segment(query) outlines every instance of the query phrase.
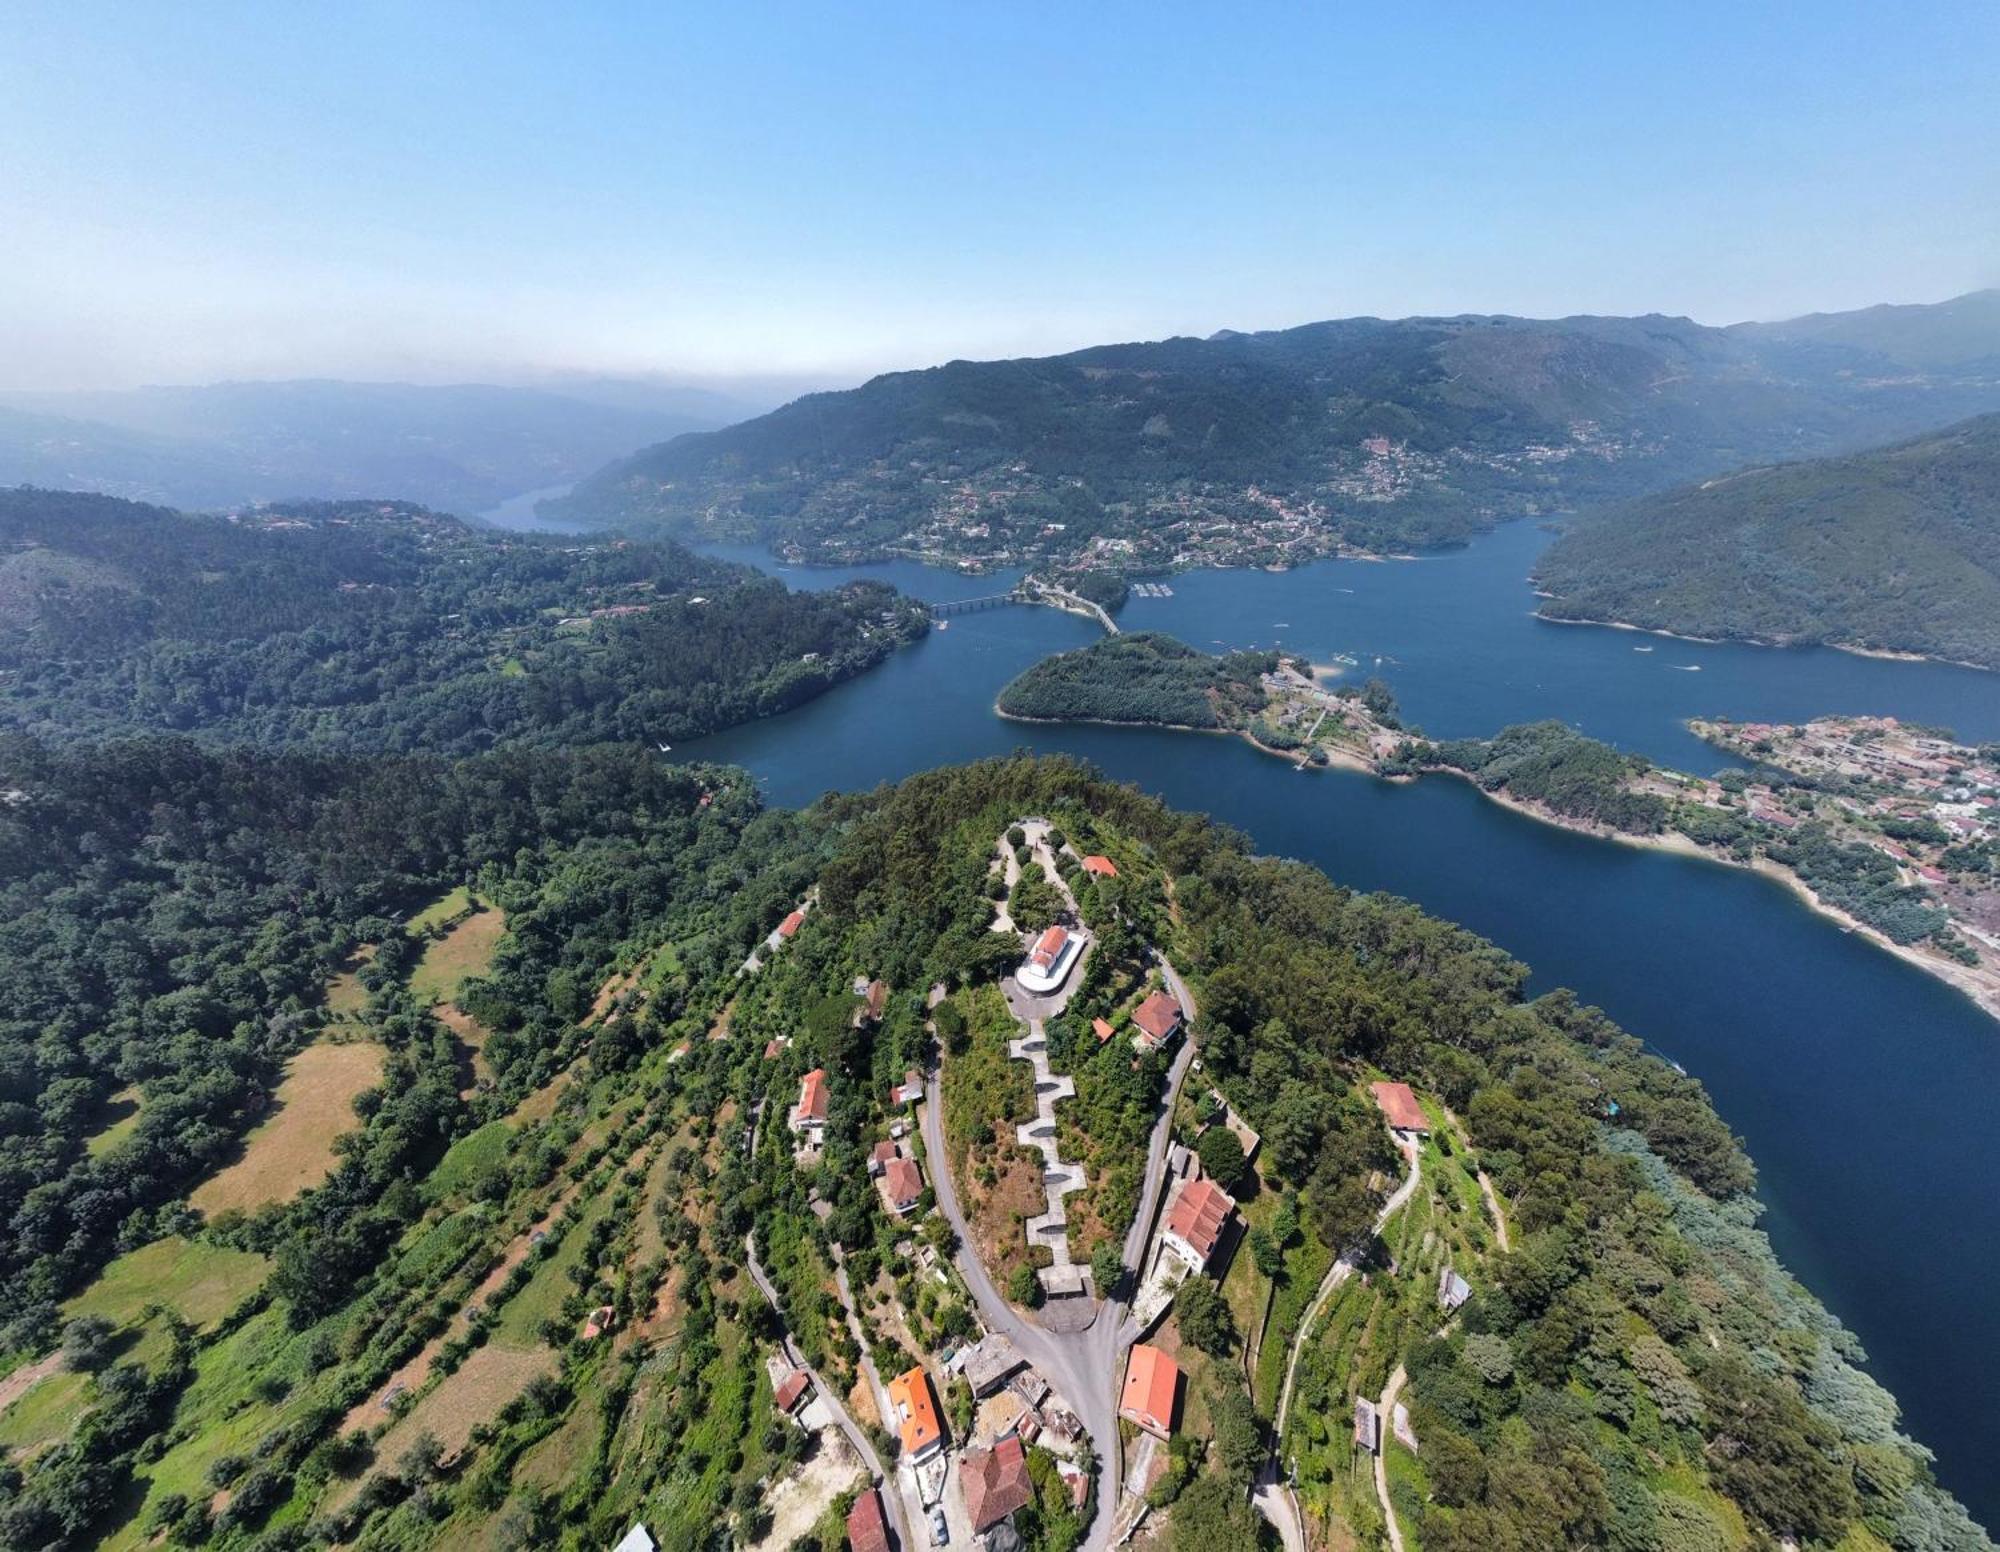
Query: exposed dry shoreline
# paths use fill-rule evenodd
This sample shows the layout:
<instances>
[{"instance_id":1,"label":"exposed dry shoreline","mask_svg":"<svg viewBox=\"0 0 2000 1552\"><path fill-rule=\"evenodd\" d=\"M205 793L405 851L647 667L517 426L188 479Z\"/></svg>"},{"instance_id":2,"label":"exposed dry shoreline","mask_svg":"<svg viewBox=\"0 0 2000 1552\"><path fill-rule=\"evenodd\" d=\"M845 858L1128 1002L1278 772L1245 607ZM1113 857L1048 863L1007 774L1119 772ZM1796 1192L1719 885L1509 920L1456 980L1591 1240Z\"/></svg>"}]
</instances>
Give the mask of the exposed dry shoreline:
<instances>
[{"instance_id":1,"label":"exposed dry shoreline","mask_svg":"<svg viewBox=\"0 0 2000 1552\"><path fill-rule=\"evenodd\" d=\"M1383 775L1376 762L1348 752L1328 749L1328 768L1347 769L1390 782L1413 782L1420 775L1445 775L1464 781L1487 800L1533 820L1591 838L1754 872L1783 885L1810 909L1908 963L1935 976L1966 995L1989 1016L2000 1020L2000 974L1985 967L1968 966L1914 946L1898 944L1876 929L1819 898L1793 869L1760 856L1747 863L1705 847L1675 830L1645 836L1577 820L1478 783L1469 773L1445 766L1428 766L1419 773ZM1074 723L1158 729L1239 737L1261 752L1288 760L1303 769L1317 769L1292 751L1279 750L1256 739L1248 730L1101 718L1043 718L1004 712L996 700L993 710L1003 719L1021 723L1055 725Z\"/></svg>"},{"instance_id":2,"label":"exposed dry shoreline","mask_svg":"<svg viewBox=\"0 0 2000 1552\"><path fill-rule=\"evenodd\" d=\"M1743 645L1775 650L1792 650L1802 643L1751 636L1704 637L1612 619L1576 618L1552 615L1538 608L1534 613L1537 620L1560 625L1586 626L1632 632L1705 645ZM1903 650L1871 647L1836 641L1807 643L1861 657L1901 662L1932 663L1989 672L1997 671L1992 665ZM1538 591L1537 597L1552 596Z\"/></svg>"}]
</instances>

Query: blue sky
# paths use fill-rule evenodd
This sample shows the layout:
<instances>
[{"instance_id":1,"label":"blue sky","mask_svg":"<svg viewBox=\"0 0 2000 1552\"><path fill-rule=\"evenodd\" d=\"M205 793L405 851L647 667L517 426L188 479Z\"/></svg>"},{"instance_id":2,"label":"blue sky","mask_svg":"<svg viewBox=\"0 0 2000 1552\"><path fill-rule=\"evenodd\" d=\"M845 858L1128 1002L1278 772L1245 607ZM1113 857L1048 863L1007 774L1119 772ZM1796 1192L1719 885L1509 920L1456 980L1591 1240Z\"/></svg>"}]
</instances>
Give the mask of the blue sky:
<instances>
[{"instance_id":1,"label":"blue sky","mask_svg":"<svg viewBox=\"0 0 2000 1552\"><path fill-rule=\"evenodd\" d=\"M1991 5L1259 4L499 4L493 2L0 5L0 387L65 386L257 376L515 377L543 370L792 373L847 380L880 368L1361 313L1667 311L1715 322L1953 294L2000 280L2000 9Z\"/></svg>"}]
</instances>

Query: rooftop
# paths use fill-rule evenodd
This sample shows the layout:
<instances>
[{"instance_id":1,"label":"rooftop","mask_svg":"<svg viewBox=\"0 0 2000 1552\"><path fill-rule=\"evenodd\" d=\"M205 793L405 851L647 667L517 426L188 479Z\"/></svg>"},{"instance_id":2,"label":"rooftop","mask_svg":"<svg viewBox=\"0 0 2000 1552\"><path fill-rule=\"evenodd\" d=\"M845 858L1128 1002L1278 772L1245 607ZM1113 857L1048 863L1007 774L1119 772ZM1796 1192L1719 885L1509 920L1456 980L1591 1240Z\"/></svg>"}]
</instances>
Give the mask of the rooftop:
<instances>
[{"instance_id":1,"label":"rooftop","mask_svg":"<svg viewBox=\"0 0 2000 1552\"><path fill-rule=\"evenodd\" d=\"M1166 1228L1184 1240L1200 1254L1205 1263L1214 1253L1236 1204L1212 1179L1188 1181L1180 1187L1169 1210Z\"/></svg>"},{"instance_id":2,"label":"rooftop","mask_svg":"<svg viewBox=\"0 0 2000 1552\"><path fill-rule=\"evenodd\" d=\"M1085 871L1095 875L1114 878L1119 876L1117 868L1108 857L1096 853L1084 858L1082 864Z\"/></svg>"},{"instance_id":3,"label":"rooftop","mask_svg":"<svg viewBox=\"0 0 2000 1552\"><path fill-rule=\"evenodd\" d=\"M1031 961L1044 969L1055 964L1068 940L1068 931L1059 924L1048 928L1042 933L1030 954Z\"/></svg>"},{"instance_id":4,"label":"rooftop","mask_svg":"<svg viewBox=\"0 0 2000 1552\"><path fill-rule=\"evenodd\" d=\"M1167 1353L1150 1345L1140 1344L1132 1348L1120 1402L1120 1412L1142 1426L1161 1434L1171 1433L1180 1374L1179 1367Z\"/></svg>"},{"instance_id":5,"label":"rooftop","mask_svg":"<svg viewBox=\"0 0 2000 1552\"><path fill-rule=\"evenodd\" d=\"M1133 1019L1152 1044L1161 1044L1172 1035L1179 1026L1182 1018L1182 1011L1177 999L1162 991L1155 991L1144 1000L1133 1014Z\"/></svg>"},{"instance_id":6,"label":"rooftop","mask_svg":"<svg viewBox=\"0 0 2000 1552\"><path fill-rule=\"evenodd\" d=\"M1023 1366L1024 1359L1010 1339L1003 1332L987 1334L964 1351L961 1370L975 1395L981 1395L995 1388Z\"/></svg>"},{"instance_id":7,"label":"rooftop","mask_svg":"<svg viewBox=\"0 0 2000 1552\"><path fill-rule=\"evenodd\" d=\"M777 930L780 936L784 938L792 938L803 922L805 913L801 910L794 910L786 916L780 924Z\"/></svg>"},{"instance_id":8,"label":"rooftop","mask_svg":"<svg viewBox=\"0 0 2000 1552\"><path fill-rule=\"evenodd\" d=\"M824 1068L815 1068L804 1076L801 1083L800 1098L794 1112L795 1117L800 1120L823 1121L827 1118L829 1105Z\"/></svg>"},{"instance_id":9,"label":"rooftop","mask_svg":"<svg viewBox=\"0 0 2000 1552\"><path fill-rule=\"evenodd\" d=\"M805 1371L796 1369L787 1373L776 1385L774 1395L779 1410L790 1413L810 1388L811 1381Z\"/></svg>"},{"instance_id":10,"label":"rooftop","mask_svg":"<svg viewBox=\"0 0 2000 1552\"><path fill-rule=\"evenodd\" d=\"M1430 1129L1430 1120L1407 1083L1381 1081L1371 1085L1372 1094L1392 1129L1428 1133Z\"/></svg>"},{"instance_id":11,"label":"rooftop","mask_svg":"<svg viewBox=\"0 0 2000 1552\"><path fill-rule=\"evenodd\" d=\"M888 1389L903 1454L913 1458L936 1447L941 1441L941 1428L926 1372L920 1364L889 1381Z\"/></svg>"},{"instance_id":12,"label":"rooftop","mask_svg":"<svg viewBox=\"0 0 2000 1552\"><path fill-rule=\"evenodd\" d=\"M892 1204L899 1209L914 1205L921 1196L924 1189L923 1178L919 1167L913 1159L898 1157L888 1161L884 1171L885 1189Z\"/></svg>"},{"instance_id":13,"label":"rooftop","mask_svg":"<svg viewBox=\"0 0 2000 1552\"><path fill-rule=\"evenodd\" d=\"M967 1450L962 1460L960 1476L969 1519L974 1534L980 1533L1031 1501L1033 1494L1023 1445L1016 1435L1000 1438L990 1450Z\"/></svg>"},{"instance_id":14,"label":"rooftop","mask_svg":"<svg viewBox=\"0 0 2000 1552\"><path fill-rule=\"evenodd\" d=\"M848 1542L852 1552L889 1552L888 1532L877 1488L871 1485L864 1489L847 1516L846 1527Z\"/></svg>"}]
</instances>

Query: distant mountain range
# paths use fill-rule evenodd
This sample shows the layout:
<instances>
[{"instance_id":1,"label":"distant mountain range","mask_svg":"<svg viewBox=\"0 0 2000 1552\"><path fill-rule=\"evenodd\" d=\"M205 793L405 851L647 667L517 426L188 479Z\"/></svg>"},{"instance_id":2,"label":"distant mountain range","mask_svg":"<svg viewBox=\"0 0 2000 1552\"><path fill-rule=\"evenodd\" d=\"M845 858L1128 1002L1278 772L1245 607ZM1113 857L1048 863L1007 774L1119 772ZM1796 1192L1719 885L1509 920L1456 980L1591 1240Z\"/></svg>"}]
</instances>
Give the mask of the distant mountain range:
<instances>
[{"instance_id":1,"label":"distant mountain range","mask_svg":"<svg viewBox=\"0 0 2000 1552\"><path fill-rule=\"evenodd\" d=\"M56 394L0 393L0 487L18 484L91 491L188 508L214 508L296 498L400 498L463 515L473 515L523 492L567 483L648 441L728 423L769 406L695 388L617 380L575 379L555 389L484 385L433 386L306 380Z\"/></svg>"},{"instance_id":2,"label":"distant mountain range","mask_svg":"<svg viewBox=\"0 0 2000 1552\"><path fill-rule=\"evenodd\" d=\"M2000 415L1994 413L1876 451L1749 470L1653 496L1579 520L1544 554L1539 569L1545 614L1555 618L1622 622L1689 635L1754 639L1783 644L1823 642L1864 649L1916 653L2000 669Z\"/></svg>"},{"instance_id":3,"label":"distant mountain range","mask_svg":"<svg viewBox=\"0 0 2000 1552\"><path fill-rule=\"evenodd\" d=\"M1259 564L1349 547L1386 551L1461 539L1501 519L1625 499L1747 464L1854 449L2000 407L2000 292L1940 303L1714 329L1675 317L1345 319L1279 331L1103 346L1045 359L964 362L879 377L851 391L808 395L767 415L717 431L682 435L607 466L550 509L570 520L776 542L814 559L895 552L994 563L1093 556L1145 567L1197 561Z\"/></svg>"}]
</instances>

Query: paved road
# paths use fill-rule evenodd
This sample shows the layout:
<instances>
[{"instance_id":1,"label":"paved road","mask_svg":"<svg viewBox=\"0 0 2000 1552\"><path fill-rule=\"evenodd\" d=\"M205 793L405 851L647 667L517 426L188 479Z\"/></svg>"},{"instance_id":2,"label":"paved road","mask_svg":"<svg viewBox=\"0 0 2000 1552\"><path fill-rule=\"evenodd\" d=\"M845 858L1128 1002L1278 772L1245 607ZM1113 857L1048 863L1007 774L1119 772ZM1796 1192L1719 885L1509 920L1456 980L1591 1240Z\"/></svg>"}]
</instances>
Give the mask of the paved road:
<instances>
[{"instance_id":1,"label":"paved road","mask_svg":"<svg viewBox=\"0 0 2000 1552\"><path fill-rule=\"evenodd\" d=\"M1106 1552L1121 1489L1122 1451L1117 1430L1115 1397L1126 1352L1138 1334L1122 1300L1109 1300L1089 1329L1074 1333L1053 1333L1013 1308L997 1289L978 1255L958 1199L943 1135L938 1073L929 1073L921 1123L938 1206L959 1240L956 1263L989 1329L1003 1332L1074 1409L1092 1441L1100 1471L1094 1516L1084 1539L1084 1552ZM1169 1091L1150 1140L1147 1179L1140 1208L1124 1247L1124 1261L1130 1270L1143 1252L1159 1205L1174 1099L1194 1057L1192 1042L1185 1039L1170 1071ZM1192 1023L1196 1004L1171 964L1161 958L1164 978Z\"/></svg>"},{"instance_id":2,"label":"paved road","mask_svg":"<svg viewBox=\"0 0 2000 1552\"><path fill-rule=\"evenodd\" d=\"M1052 1333L1017 1310L998 1291L977 1252L957 1195L943 1136L938 1074L929 1073L921 1122L937 1204L958 1239L955 1261L988 1329L1004 1333L1075 1412L1092 1441L1101 1469L1096 1511L1084 1545L1093 1552L1109 1545L1110 1505L1115 1505L1120 1453L1112 1394L1117 1353L1117 1322L1100 1316L1086 1331L1070 1334Z\"/></svg>"},{"instance_id":3,"label":"paved road","mask_svg":"<svg viewBox=\"0 0 2000 1552\"><path fill-rule=\"evenodd\" d=\"M848 1412L843 1400L805 1360L788 1330L783 1327L783 1314L778 1295L756 1256L753 1236L745 1235L746 1264L752 1280L779 1317L782 1346L788 1361L809 1374L817 1391L879 1486L888 1489L880 1494L904 1552L915 1552L926 1544L912 1539L905 1516L902 1500L876 1452L872 1441ZM865 1343L860 1344L865 1367L878 1396L878 1409L882 1406L880 1385ZM842 1293L852 1315L852 1301L848 1296L844 1267L838 1273ZM858 1342L862 1333L855 1331Z\"/></svg>"},{"instance_id":4,"label":"paved road","mask_svg":"<svg viewBox=\"0 0 2000 1552\"><path fill-rule=\"evenodd\" d=\"M1259 1514L1278 1531L1285 1552L1307 1552L1302 1520L1290 1489L1280 1476L1274 1460L1267 1460L1258 1477L1252 1493L1252 1503Z\"/></svg>"}]
</instances>

